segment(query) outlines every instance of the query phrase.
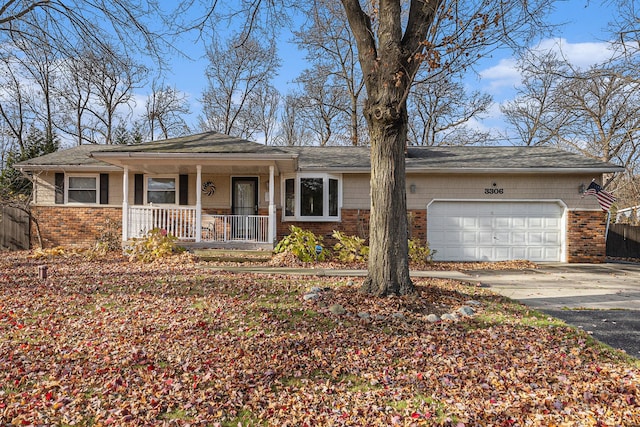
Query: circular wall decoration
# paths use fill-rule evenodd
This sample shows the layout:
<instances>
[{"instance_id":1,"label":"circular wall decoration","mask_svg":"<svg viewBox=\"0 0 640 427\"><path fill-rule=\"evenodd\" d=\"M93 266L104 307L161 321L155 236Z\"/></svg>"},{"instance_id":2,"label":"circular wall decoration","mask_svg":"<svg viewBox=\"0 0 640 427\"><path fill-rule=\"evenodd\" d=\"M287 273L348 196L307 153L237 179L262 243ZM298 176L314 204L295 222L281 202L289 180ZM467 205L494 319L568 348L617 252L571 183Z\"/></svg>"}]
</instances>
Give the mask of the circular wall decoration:
<instances>
[{"instance_id":1,"label":"circular wall decoration","mask_svg":"<svg viewBox=\"0 0 640 427\"><path fill-rule=\"evenodd\" d=\"M213 196L215 192L216 188L214 183L212 181L208 181L202 184L202 192L206 194L208 196Z\"/></svg>"}]
</instances>

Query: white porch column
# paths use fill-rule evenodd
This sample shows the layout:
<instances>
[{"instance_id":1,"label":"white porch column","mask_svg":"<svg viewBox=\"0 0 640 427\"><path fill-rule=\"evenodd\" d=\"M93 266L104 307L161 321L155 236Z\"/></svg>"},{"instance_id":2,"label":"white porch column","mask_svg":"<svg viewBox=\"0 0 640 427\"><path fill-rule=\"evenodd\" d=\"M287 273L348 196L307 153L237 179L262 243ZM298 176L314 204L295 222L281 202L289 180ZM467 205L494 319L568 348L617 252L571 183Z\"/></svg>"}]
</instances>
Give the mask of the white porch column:
<instances>
[{"instance_id":1,"label":"white porch column","mask_svg":"<svg viewBox=\"0 0 640 427\"><path fill-rule=\"evenodd\" d=\"M274 191L275 187L274 178L274 173L275 169L272 164L269 168L269 216L268 225L269 231L268 238L270 243L274 243L276 238L277 233L276 222L276 209L274 201Z\"/></svg>"},{"instance_id":2,"label":"white porch column","mask_svg":"<svg viewBox=\"0 0 640 427\"><path fill-rule=\"evenodd\" d=\"M122 216L122 238L123 242L128 241L128 221L129 217L128 212L129 185L128 175L129 177L129 171L128 166L125 166L123 176L123 193Z\"/></svg>"},{"instance_id":3,"label":"white porch column","mask_svg":"<svg viewBox=\"0 0 640 427\"><path fill-rule=\"evenodd\" d=\"M202 201L201 203L202 193L201 189L202 187L202 168L201 164L196 166L197 171L196 180L196 220L195 239L196 243L201 241L202 227Z\"/></svg>"}]
</instances>

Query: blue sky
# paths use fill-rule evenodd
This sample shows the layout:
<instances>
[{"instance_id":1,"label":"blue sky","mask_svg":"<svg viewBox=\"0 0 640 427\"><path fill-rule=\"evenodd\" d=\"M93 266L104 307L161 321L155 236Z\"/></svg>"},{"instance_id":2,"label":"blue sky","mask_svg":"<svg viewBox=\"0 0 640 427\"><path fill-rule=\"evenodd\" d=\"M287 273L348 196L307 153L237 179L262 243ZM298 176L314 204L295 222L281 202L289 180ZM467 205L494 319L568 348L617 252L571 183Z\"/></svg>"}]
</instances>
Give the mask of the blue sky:
<instances>
[{"instance_id":1,"label":"blue sky","mask_svg":"<svg viewBox=\"0 0 640 427\"><path fill-rule=\"evenodd\" d=\"M550 38L542 40L538 46L542 49L561 49L574 65L585 67L606 56L606 27L612 12L599 1L586 0L557 1L555 12L550 17L551 22L564 25ZM502 130L504 126L499 109L501 103L513 98L520 78L514 67L515 61L508 51L498 50L488 57L482 59L476 69L478 76L470 74L466 81L469 88L485 91L494 97L495 104L487 117L472 125L484 129ZM198 100L206 86L205 71L207 60L203 58L204 51L202 44L186 39L179 45L193 60L177 58L172 62L173 73L166 77L165 82L186 93L191 105L192 115L190 124L195 126L201 107ZM279 45L279 54L282 59L282 67L274 82L283 95L295 87L292 82L305 67L304 54L291 41L293 37L289 32L283 32ZM138 93L138 110L143 109L147 93Z\"/></svg>"}]
</instances>

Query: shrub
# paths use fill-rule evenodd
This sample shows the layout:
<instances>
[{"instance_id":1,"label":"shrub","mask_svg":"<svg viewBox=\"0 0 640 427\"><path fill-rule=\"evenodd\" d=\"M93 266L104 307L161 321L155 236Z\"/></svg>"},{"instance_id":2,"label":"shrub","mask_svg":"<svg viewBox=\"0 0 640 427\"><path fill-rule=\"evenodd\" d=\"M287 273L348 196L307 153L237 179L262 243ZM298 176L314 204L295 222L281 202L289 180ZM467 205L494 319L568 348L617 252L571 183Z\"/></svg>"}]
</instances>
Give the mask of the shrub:
<instances>
[{"instance_id":1,"label":"shrub","mask_svg":"<svg viewBox=\"0 0 640 427\"><path fill-rule=\"evenodd\" d=\"M369 253L369 247L364 244L365 240L357 236L348 236L342 232L334 230L332 236L338 241L334 246L334 256L338 258L339 261L344 262L362 262L367 261Z\"/></svg>"},{"instance_id":2,"label":"shrub","mask_svg":"<svg viewBox=\"0 0 640 427\"><path fill-rule=\"evenodd\" d=\"M186 250L175 243L179 240L175 236L168 234L166 230L157 228L148 232L146 237L134 239L131 245L124 251L128 254L131 261L152 262L161 258L170 256L176 253L182 252Z\"/></svg>"},{"instance_id":3,"label":"shrub","mask_svg":"<svg viewBox=\"0 0 640 427\"><path fill-rule=\"evenodd\" d=\"M290 228L290 234L284 237L277 245L274 249L274 254L288 252L294 254L301 262L308 262L323 261L327 259L330 255L329 251L325 249L322 245L323 240L321 236L317 236L312 232L292 225Z\"/></svg>"},{"instance_id":4,"label":"shrub","mask_svg":"<svg viewBox=\"0 0 640 427\"><path fill-rule=\"evenodd\" d=\"M427 242L423 247L420 243L419 239L410 239L408 243L409 251L409 260L415 262L432 262L433 257L436 252L430 249Z\"/></svg>"},{"instance_id":5,"label":"shrub","mask_svg":"<svg viewBox=\"0 0 640 427\"><path fill-rule=\"evenodd\" d=\"M118 223L110 219L107 219L104 225L100 227L100 233L96 240L94 246L87 251L86 256L87 258L91 259L107 255L107 253L122 250L122 239Z\"/></svg>"},{"instance_id":6,"label":"shrub","mask_svg":"<svg viewBox=\"0 0 640 427\"><path fill-rule=\"evenodd\" d=\"M35 259L47 258L64 257L68 256L68 251L61 246L57 246L57 247L46 249L41 248L35 249L29 257Z\"/></svg>"}]
</instances>

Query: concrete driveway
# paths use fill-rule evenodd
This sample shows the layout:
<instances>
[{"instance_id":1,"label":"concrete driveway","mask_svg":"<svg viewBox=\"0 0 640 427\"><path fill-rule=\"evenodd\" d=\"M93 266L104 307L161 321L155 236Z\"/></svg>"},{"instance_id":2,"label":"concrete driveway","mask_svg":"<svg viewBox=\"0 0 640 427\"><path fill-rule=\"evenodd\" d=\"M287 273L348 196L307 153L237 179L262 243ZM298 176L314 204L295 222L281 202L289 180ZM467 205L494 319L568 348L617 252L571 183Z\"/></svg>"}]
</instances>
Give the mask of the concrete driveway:
<instances>
[{"instance_id":1,"label":"concrete driveway","mask_svg":"<svg viewBox=\"0 0 640 427\"><path fill-rule=\"evenodd\" d=\"M479 271L469 272L467 280L483 284L496 292L561 319L588 332L601 341L620 349L635 357L640 358L640 265L623 263L607 263L605 264L540 264L538 269L518 271Z\"/></svg>"}]
</instances>

